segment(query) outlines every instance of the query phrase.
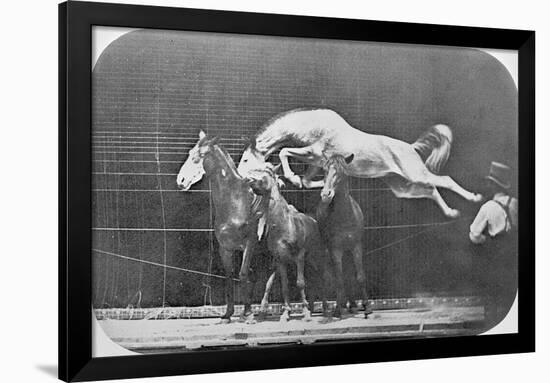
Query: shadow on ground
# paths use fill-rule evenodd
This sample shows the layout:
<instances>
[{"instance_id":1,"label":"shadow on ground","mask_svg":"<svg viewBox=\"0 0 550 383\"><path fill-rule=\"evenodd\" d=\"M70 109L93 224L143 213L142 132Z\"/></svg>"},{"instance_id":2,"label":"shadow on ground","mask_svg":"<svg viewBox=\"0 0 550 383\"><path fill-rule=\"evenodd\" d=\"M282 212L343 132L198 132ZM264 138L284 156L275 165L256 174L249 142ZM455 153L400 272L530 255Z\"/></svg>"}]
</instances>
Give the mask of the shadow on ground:
<instances>
[{"instance_id":1,"label":"shadow on ground","mask_svg":"<svg viewBox=\"0 0 550 383\"><path fill-rule=\"evenodd\" d=\"M37 365L36 368L46 374L52 377L57 378L58 376L58 369L57 365Z\"/></svg>"}]
</instances>

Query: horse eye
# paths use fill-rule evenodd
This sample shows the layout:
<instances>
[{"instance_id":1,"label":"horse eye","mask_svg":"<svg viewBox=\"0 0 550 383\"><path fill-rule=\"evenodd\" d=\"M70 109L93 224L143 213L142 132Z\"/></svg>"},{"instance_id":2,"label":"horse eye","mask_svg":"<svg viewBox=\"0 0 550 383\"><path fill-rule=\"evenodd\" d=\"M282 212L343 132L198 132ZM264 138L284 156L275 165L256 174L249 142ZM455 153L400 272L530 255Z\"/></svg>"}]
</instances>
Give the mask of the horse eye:
<instances>
[{"instance_id":1,"label":"horse eye","mask_svg":"<svg viewBox=\"0 0 550 383\"><path fill-rule=\"evenodd\" d=\"M244 162L248 162L248 159L244 159L243 163Z\"/></svg>"}]
</instances>

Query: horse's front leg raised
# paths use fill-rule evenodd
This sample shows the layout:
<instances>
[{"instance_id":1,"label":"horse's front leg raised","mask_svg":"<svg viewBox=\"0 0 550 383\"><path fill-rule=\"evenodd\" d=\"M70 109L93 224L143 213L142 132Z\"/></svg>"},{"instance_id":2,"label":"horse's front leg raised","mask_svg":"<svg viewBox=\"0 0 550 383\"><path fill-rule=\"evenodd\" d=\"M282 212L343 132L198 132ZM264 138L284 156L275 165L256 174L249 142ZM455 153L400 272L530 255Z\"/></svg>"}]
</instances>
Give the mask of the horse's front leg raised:
<instances>
[{"instance_id":1,"label":"horse's front leg raised","mask_svg":"<svg viewBox=\"0 0 550 383\"><path fill-rule=\"evenodd\" d=\"M221 317L222 323L230 323L232 314L234 313L234 283L232 275L233 273L233 251L220 248L220 255L224 269L225 277L224 283L225 291L225 301L227 306L225 314Z\"/></svg>"},{"instance_id":2,"label":"horse's front leg raised","mask_svg":"<svg viewBox=\"0 0 550 383\"><path fill-rule=\"evenodd\" d=\"M243 317L247 324L254 324L254 315L251 309L251 302L252 284L249 277L250 267L250 263L255 249L256 241L251 239L247 240L245 248L243 252L243 257L241 267L239 274L240 286L242 294L245 300L244 305Z\"/></svg>"},{"instance_id":3,"label":"horse's front leg raised","mask_svg":"<svg viewBox=\"0 0 550 383\"><path fill-rule=\"evenodd\" d=\"M280 151L279 156L283 169L284 175L294 186L302 188L302 183L300 177L293 172L290 167L288 161L288 157L294 157L306 162L310 161L314 159L315 151L313 146L309 146L301 148L282 148Z\"/></svg>"}]
</instances>

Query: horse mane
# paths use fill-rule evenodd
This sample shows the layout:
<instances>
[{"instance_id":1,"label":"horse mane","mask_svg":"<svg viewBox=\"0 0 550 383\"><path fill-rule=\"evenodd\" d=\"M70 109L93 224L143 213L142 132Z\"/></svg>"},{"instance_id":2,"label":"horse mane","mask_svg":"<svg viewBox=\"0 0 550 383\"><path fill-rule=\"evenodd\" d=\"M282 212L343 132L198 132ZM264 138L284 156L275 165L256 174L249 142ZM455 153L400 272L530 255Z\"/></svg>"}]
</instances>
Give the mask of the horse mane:
<instances>
[{"instance_id":1,"label":"horse mane","mask_svg":"<svg viewBox=\"0 0 550 383\"><path fill-rule=\"evenodd\" d=\"M314 107L299 107L301 108L297 108L279 113L273 116L269 119L263 124L260 127L255 136L256 138L260 136L261 134L265 133L267 129L277 121L290 114L303 111L311 111L324 109L326 108Z\"/></svg>"},{"instance_id":2,"label":"horse mane","mask_svg":"<svg viewBox=\"0 0 550 383\"><path fill-rule=\"evenodd\" d=\"M227 150L218 144L214 144L213 147L218 150L218 151L221 156L225 161L230 170L239 178L242 178L237 170L236 166L232 158Z\"/></svg>"},{"instance_id":3,"label":"horse mane","mask_svg":"<svg viewBox=\"0 0 550 383\"><path fill-rule=\"evenodd\" d=\"M328 169L330 165L334 164L336 165L336 169L339 173L343 173L345 174L346 161L344 156L339 154L335 154L328 159L324 165L325 169Z\"/></svg>"}]
</instances>

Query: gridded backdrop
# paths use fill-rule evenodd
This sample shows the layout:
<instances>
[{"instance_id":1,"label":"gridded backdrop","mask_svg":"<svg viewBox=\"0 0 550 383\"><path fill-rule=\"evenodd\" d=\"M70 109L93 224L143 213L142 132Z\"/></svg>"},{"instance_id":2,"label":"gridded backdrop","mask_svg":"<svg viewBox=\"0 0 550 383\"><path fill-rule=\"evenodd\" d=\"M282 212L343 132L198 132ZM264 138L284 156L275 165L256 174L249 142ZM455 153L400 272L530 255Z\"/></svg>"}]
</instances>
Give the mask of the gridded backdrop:
<instances>
[{"instance_id":1,"label":"gridded backdrop","mask_svg":"<svg viewBox=\"0 0 550 383\"><path fill-rule=\"evenodd\" d=\"M223 275L212 227L213 214L208 181L201 181L188 192L177 191L176 174L198 137L199 128L218 137L237 163L245 146L240 137L253 135L265 121L278 113L300 107L328 107L338 112L354 127L372 133L388 135L412 143L428 126L439 123L449 124L455 135L451 156L444 171L467 188L479 191L491 160L503 161L516 169L517 151L517 90L507 70L489 54L471 49L185 32L142 30L122 35L104 50L93 70L93 300L95 308L181 306L223 304L223 280L215 277L181 270ZM464 213L461 221L448 222L433 201L397 199L381 180L352 179L352 192L365 214L364 249L369 294L374 298L475 295L477 290L471 281L473 251L468 240L468 227L477 207L443 190L444 199ZM319 190L298 190L288 185L283 195L301 211L312 212L319 199ZM266 262L255 265L261 279L265 280ZM309 278L309 291L318 291L319 281ZM257 286L255 302L259 302L263 288ZM273 300L279 300L276 286Z\"/></svg>"}]
</instances>

